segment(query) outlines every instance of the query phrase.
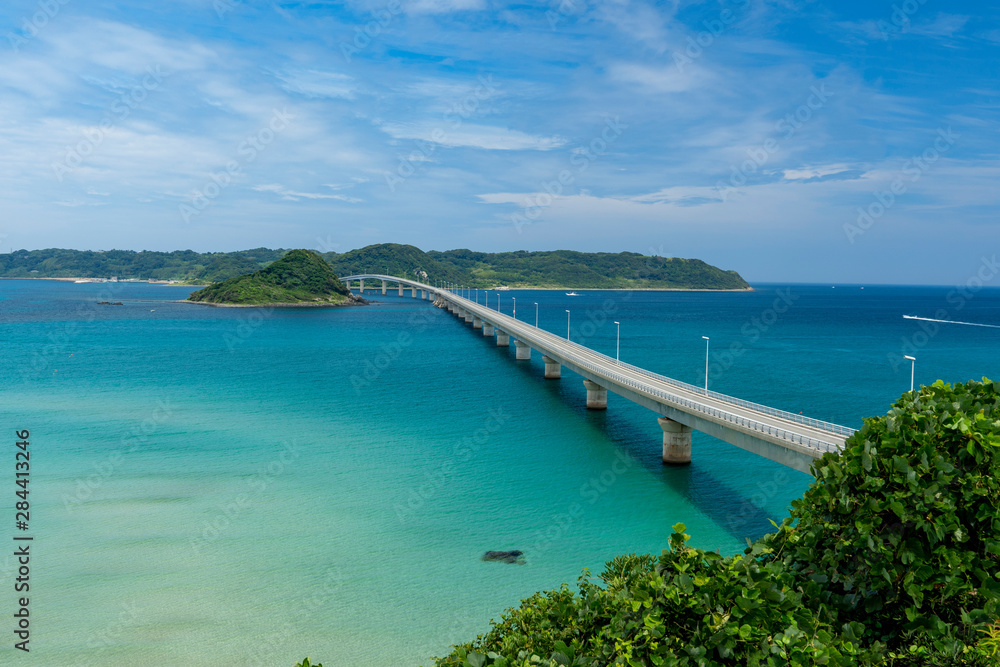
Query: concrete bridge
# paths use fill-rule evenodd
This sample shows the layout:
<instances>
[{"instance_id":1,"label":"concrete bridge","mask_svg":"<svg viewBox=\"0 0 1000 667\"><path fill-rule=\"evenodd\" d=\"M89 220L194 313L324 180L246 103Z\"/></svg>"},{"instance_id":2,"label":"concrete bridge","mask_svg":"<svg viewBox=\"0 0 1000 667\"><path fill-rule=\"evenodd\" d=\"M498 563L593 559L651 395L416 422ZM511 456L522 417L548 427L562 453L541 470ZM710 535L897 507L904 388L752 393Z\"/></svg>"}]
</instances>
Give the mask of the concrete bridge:
<instances>
[{"instance_id":1,"label":"concrete bridge","mask_svg":"<svg viewBox=\"0 0 1000 667\"><path fill-rule=\"evenodd\" d=\"M360 274L340 278L344 282L360 281L363 292L364 280L381 281L382 294L386 293L388 282L397 283L399 296L407 289L413 297L433 300L435 305L447 309L487 337L495 337L497 346L508 346L514 341L517 360L529 360L533 350L542 354L545 379L560 379L564 366L584 379L587 409L606 410L608 390L660 414L658 422L663 430L663 463L668 464L688 464L691 460L691 432L697 430L794 469L808 473L812 462L827 452L840 450L854 429L814 419L710 391L622 362L465 298L450 291L408 279L378 274Z\"/></svg>"}]
</instances>

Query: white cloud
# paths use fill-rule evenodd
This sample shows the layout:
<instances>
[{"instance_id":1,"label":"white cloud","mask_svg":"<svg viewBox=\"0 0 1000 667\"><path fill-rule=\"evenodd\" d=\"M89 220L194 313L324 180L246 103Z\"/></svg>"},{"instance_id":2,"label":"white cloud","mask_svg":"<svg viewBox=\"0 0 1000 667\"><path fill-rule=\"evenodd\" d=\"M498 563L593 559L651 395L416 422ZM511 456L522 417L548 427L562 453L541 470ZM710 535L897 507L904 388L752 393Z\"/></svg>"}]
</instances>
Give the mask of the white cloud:
<instances>
[{"instance_id":1,"label":"white cloud","mask_svg":"<svg viewBox=\"0 0 1000 667\"><path fill-rule=\"evenodd\" d=\"M394 138L421 140L452 147L471 147L489 150L526 150L547 151L559 148L567 143L563 137L553 136L532 135L517 130L485 125L464 124L456 129L445 123L437 124L425 122L423 123L385 123L379 128Z\"/></svg>"},{"instance_id":2,"label":"white cloud","mask_svg":"<svg viewBox=\"0 0 1000 667\"><path fill-rule=\"evenodd\" d=\"M354 79L350 76L334 72L315 70L310 69L274 74L282 83L282 87L287 91L313 98L331 98L354 99Z\"/></svg>"},{"instance_id":3,"label":"white cloud","mask_svg":"<svg viewBox=\"0 0 1000 667\"><path fill-rule=\"evenodd\" d=\"M783 175L786 180L805 180L817 178L840 173L851 170L853 168L845 164L832 164L818 167L807 167L799 169L788 169L784 170Z\"/></svg>"},{"instance_id":4,"label":"white cloud","mask_svg":"<svg viewBox=\"0 0 1000 667\"><path fill-rule=\"evenodd\" d=\"M650 66L633 63L617 63L608 67L608 73L611 79L631 84L638 87L643 91L655 93L674 93L687 91L707 84L711 79L704 69L692 64L687 65L683 71L671 62L661 64L657 66Z\"/></svg>"},{"instance_id":5,"label":"white cloud","mask_svg":"<svg viewBox=\"0 0 1000 667\"><path fill-rule=\"evenodd\" d=\"M435 14L465 11L476 11L486 9L487 3L483 0L408 0L402 3L405 11L412 14Z\"/></svg>"},{"instance_id":6,"label":"white cloud","mask_svg":"<svg viewBox=\"0 0 1000 667\"><path fill-rule=\"evenodd\" d=\"M275 194L280 195L283 200L292 201L299 201L302 199L327 199L343 201L350 203L359 203L363 200L342 195L333 195L317 193L313 193L290 190L279 184L265 184L252 187L255 191L266 192L271 192Z\"/></svg>"},{"instance_id":7,"label":"white cloud","mask_svg":"<svg viewBox=\"0 0 1000 667\"><path fill-rule=\"evenodd\" d=\"M936 16L934 20L923 23L915 23L910 27L909 31L915 34L931 37L952 37L963 29L970 17L964 16L941 13Z\"/></svg>"}]
</instances>

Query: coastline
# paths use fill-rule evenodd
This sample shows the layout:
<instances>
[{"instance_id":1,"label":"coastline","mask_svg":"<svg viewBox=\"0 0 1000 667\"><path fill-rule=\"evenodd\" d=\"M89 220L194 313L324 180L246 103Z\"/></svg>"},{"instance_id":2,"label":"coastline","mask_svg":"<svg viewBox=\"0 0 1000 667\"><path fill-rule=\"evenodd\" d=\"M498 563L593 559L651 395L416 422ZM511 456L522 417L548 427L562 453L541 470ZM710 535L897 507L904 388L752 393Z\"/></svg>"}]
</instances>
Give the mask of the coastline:
<instances>
[{"instance_id":1,"label":"coastline","mask_svg":"<svg viewBox=\"0 0 1000 667\"><path fill-rule=\"evenodd\" d=\"M609 292L636 291L667 292L750 292L757 291L752 286L747 288L729 288L725 289L713 288L694 288L672 287L655 288L609 287L598 288L584 287L563 287L518 286L503 290L497 290L493 288L477 288L490 291L510 291L523 290L546 291L577 290ZM68 282L85 281L89 283L137 283L189 287L207 287L209 284L188 284L181 281L147 280L131 279L112 281L81 277L8 277L0 276L0 280L50 280Z\"/></svg>"},{"instance_id":2,"label":"coastline","mask_svg":"<svg viewBox=\"0 0 1000 667\"><path fill-rule=\"evenodd\" d=\"M580 290L598 292L646 291L663 292L673 291L682 292L750 292L757 291L752 287L735 289L701 288L633 288L628 287L614 288L565 287L533 287L529 286L525 287L518 286L503 290L490 289L489 291L505 291L528 290L543 291Z\"/></svg>"},{"instance_id":3,"label":"coastline","mask_svg":"<svg viewBox=\"0 0 1000 667\"><path fill-rule=\"evenodd\" d=\"M185 303L224 308L331 308L370 305L366 300L359 301L352 299L336 303L320 303L300 302L296 303L282 302L263 304L230 304L199 301L191 301L186 299L182 300L167 301L170 303Z\"/></svg>"},{"instance_id":4,"label":"coastline","mask_svg":"<svg viewBox=\"0 0 1000 667\"><path fill-rule=\"evenodd\" d=\"M157 284L171 286L178 286L205 287L209 285L205 284L188 284L181 281L172 281L149 279L127 279L114 281L84 277L52 277L22 276L11 277L7 276L0 276L0 280L46 280L68 282L73 282L82 281L88 284L101 284L105 283L114 284Z\"/></svg>"}]
</instances>

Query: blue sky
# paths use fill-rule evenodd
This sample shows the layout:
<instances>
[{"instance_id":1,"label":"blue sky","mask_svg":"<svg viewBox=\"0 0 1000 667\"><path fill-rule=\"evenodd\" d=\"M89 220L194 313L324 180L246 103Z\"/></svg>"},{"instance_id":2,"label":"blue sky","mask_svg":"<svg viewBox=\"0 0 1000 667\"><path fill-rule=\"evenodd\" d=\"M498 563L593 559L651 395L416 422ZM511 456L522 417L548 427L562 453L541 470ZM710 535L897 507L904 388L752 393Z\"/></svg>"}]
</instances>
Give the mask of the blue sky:
<instances>
[{"instance_id":1,"label":"blue sky","mask_svg":"<svg viewBox=\"0 0 1000 667\"><path fill-rule=\"evenodd\" d=\"M344 251L377 242L409 243L425 249L628 251L704 259L754 281L964 283L998 250L1000 8L987 2L808 2L744 0L707 2L561 1L510 4L488 0L405 0L301 3L248 0L178 0L158 3L84 0L13 0L0 9L0 247L219 251L264 246Z\"/></svg>"}]
</instances>

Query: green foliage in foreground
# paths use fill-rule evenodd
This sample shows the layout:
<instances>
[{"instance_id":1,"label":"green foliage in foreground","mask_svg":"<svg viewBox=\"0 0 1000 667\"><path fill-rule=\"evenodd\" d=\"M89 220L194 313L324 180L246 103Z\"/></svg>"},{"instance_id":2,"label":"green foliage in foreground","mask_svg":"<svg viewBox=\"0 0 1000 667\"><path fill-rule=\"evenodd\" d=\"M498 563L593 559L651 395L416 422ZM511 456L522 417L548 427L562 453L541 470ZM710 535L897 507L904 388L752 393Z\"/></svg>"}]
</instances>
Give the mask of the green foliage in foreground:
<instances>
[{"instance_id":1,"label":"green foliage in foreground","mask_svg":"<svg viewBox=\"0 0 1000 667\"><path fill-rule=\"evenodd\" d=\"M325 261L316 253L306 250L293 250L266 268L252 273L234 278L206 287L191 294L188 300L200 302L247 305L284 304L319 304L342 303L350 300L349 291Z\"/></svg>"},{"instance_id":2,"label":"green foliage in foreground","mask_svg":"<svg viewBox=\"0 0 1000 667\"><path fill-rule=\"evenodd\" d=\"M904 395L885 417L868 419L839 455L828 454L814 464L815 481L775 532L750 545L744 554L726 557L689 547L681 523L661 556L626 555L609 562L598 586L585 570L575 591L566 586L532 596L504 614L487 634L435 661L438 667L606 666L884 666L997 666L1000 644L1000 386L986 379L952 387L941 382Z\"/></svg>"}]
</instances>

